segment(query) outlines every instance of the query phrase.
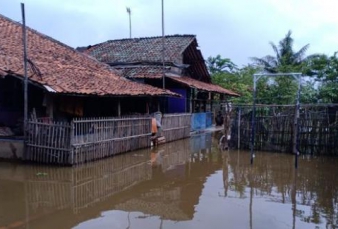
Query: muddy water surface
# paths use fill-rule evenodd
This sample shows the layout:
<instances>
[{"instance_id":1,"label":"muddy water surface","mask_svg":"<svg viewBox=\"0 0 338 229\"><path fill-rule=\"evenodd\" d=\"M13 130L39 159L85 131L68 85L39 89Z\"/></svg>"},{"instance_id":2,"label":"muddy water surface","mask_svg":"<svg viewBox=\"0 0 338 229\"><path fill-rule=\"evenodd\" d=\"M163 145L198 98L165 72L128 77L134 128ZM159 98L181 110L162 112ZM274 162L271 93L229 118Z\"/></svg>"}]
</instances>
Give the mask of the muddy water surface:
<instances>
[{"instance_id":1,"label":"muddy water surface","mask_svg":"<svg viewBox=\"0 0 338 229\"><path fill-rule=\"evenodd\" d=\"M198 228L276 228L338 228L338 158L316 158L306 157L300 158L298 171L294 169L294 159L292 155L257 152L254 164L250 166L250 153L242 151L220 151L217 146L218 135L205 134L167 144L157 148L133 152L81 166L70 168L64 168L30 165L22 165L0 162L0 228L61 229L75 228L80 229L98 228L103 229L150 228L182 228L187 229Z\"/></svg>"}]
</instances>

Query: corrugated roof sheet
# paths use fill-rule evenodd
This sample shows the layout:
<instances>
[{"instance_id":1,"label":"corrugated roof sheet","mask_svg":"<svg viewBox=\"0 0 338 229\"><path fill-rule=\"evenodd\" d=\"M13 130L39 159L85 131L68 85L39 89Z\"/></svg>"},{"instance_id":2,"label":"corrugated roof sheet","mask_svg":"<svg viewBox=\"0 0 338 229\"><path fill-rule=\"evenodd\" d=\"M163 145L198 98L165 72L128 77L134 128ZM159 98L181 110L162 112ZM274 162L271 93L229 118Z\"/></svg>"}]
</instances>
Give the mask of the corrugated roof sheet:
<instances>
[{"instance_id":1,"label":"corrugated roof sheet","mask_svg":"<svg viewBox=\"0 0 338 229\"><path fill-rule=\"evenodd\" d=\"M169 91L130 81L120 76L117 72L107 65L85 55L58 41L27 27L27 53L29 61L28 68L28 75L30 80L50 88L57 93L88 94L95 95L102 95L125 96L132 95L136 96L145 95L177 95ZM22 28L20 24L0 14L0 75L10 74L21 77L24 75L23 62Z\"/></svg>"},{"instance_id":2,"label":"corrugated roof sheet","mask_svg":"<svg viewBox=\"0 0 338 229\"><path fill-rule=\"evenodd\" d=\"M149 62L162 62L162 37L146 37L144 38L136 38L130 39L112 40L108 41L88 47L84 52L94 57L100 61L107 63L112 63L121 62L125 63L132 62L140 62L144 61ZM165 62L170 62L175 63L182 58L182 55L185 50L195 39L195 35L173 35L169 36L165 36ZM80 48L82 50L84 49Z\"/></svg>"}]
</instances>

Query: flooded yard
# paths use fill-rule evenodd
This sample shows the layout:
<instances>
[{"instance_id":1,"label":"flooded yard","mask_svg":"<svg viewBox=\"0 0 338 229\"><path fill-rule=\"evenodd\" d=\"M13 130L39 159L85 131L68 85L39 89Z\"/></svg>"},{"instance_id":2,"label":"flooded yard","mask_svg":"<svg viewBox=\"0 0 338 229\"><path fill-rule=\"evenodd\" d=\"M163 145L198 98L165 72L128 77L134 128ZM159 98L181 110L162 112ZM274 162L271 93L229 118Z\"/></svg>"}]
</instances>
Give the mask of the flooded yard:
<instances>
[{"instance_id":1,"label":"flooded yard","mask_svg":"<svg viewBox=\"0 0 338 229\"><path fill-rule=\"evenodd\" d=\"M199 135L183 140L165 144L155 148L132 152L76 167L53 167L33 165L14 164L0 161L0 229L14 228L45 229L66 229L70 228L79 229L98 228L102 229L153 228L195 228L254 228L258 229L309 228L338 228L338 158L328 157L300 157L298 170L294 169L294 156L287 154L257 152L253 165L250 165L250 153L245 151L221 151L217 144L220 136L216 133Z\"/></svg>"}]
</instances>

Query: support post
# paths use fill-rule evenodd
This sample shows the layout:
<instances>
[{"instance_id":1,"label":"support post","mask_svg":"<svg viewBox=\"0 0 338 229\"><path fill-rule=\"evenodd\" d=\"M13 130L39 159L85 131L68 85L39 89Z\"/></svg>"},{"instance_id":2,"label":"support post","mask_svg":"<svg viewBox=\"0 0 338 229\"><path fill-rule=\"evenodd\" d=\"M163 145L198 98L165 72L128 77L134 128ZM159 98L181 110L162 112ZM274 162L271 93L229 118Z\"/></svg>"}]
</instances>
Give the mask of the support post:
<instances>
[{"instance_id":1,"label":"support post","mask_svg":"<svg viewBox=\"0 0 338 229\"><path fill-rule=\"evenodd\" d=\"M190 104L188 105L190 105L189 110L190 113L193 113L193 90L194 89L190 88L190 97L189 95L190 100Z\"/></svg>"},{"instance_id":2,"label":"support post","mask_svg":"<svg viewBox=\"0 0 338 229\"><path fill-rule=\"evenodd\" d=\"M214 115L213 105L213 101L214 95L213 93L210 93L210 113L211 111Z\"/></svg>"},{"instance_id":3,"label":"support post","mask_svg":"<svg viewBox=\"0 0 338 229\"><path fill-rule=\"evenodd\" d=\"M69 163L72 165L74 165L74 147L73 149L74 142L75 126L74 120L72 120L70 124L70 144L69 148L70 158L69 156L70 160Z\"/></svg>"},{"instance_id":4,"label":"support post","mask_svg":"<svg viewBox=\"0 0 338 229\"><path fill-rule=\"evenodd\" d=\"M240 128L241 124L240 126L241 118L241 108L238 108L238 132L237 136L238 140L238 149L240 149L240 139L241 137L240 132Z\"/></svg>"},{"instance_id":5,"label":"support post","mask_svg":"<svg viewBox=\"0 0 338 229\"><path fill-rule=\"evenodd\" d=\"M146 102L146 114L149 114L150 112L150 110L149 105L150 107L149 102L149 98Z\"/></svg>"},{"instance_id":6,"label":"support post","mask_svg":"<svg viewBox=\"0 0 338 229\"><path fill-rule=\"evenodd\" d=\"M118 117L122 116L121 115L121 102L119 97L118 102Z\"/></svg>"},{"instance_id":7,"label":"support post","mask_svg":"<svg viewBox=\"0 0 338 229\"><path fill-rule=\"evenodd\" d=\"M251 147L250 145L251 153L251 157L250 161L251 165L253 164L254 154L255 135L255 120L256 102L256 83L257 79L255 74L254 76L253 83L254 83L253 94L253 107L252 111L251 128Z\"/></svg>"},{"instance_id":8,"label":"support post","mask_svg":"<svg viewBox=\"0 0 338 229\"><path fill-rule=\"evenodd\" d=\"M163 89L165 89L165 43L164 26L164 0L161 1L162 5L161 3L162 11L162 72L163 70L162 75L163 73L162 77Z\"/></svg>"},{"instance_id":9,"label":"support post","mask_svg":"<svg viewBox=\"0 0 338 229\"><path fill-rule=\"evenodd\" d=\"M302 77L298 76L298 91L297 92L296 99L295 112L294 119L293 138L293 152L295 155L295 168L298 168L298 154L299 156L298 148L299 130L298 120L299 120L300 99L301 80L301 78ZM293 76L296 78L297 76Z\"/></svg>"},{"instance_id":10,"label":"support post","mask_svg":"<svg viewBox=\"0 0 338 229\"><path fill-rule=\"evenodd\" d=\"M52 95L48 94L44 95L46 96L46 112L49 118L53 119L54 109L54 103L53 99L54 99Z\"/></svg>"},{"instance_id":11,"label":"support post","mask_svg":"<svg viewBox=\"0 0 338 229\"><path fill-rule=\"evenodd\" d=\"M24 139L25 145L24 143L25 148L24 149L24 153L23 158L26 159L26 154L27 148L26 150L27 136L27 132L28 112L28 85L27 66L27 47L26 31L25 16L25 12L24 3L21 3L22 21L22 28L23 48L23 55L24 75Z\"/></svg>"}]
</instances>

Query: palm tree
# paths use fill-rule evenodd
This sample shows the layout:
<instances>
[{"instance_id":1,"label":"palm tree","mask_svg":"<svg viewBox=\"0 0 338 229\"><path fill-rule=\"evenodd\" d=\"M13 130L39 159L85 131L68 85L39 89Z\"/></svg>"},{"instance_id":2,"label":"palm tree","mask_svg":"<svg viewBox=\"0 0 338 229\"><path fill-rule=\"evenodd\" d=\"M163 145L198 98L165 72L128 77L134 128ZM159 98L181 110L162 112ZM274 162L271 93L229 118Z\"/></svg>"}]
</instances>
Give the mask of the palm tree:
<instances>
[{"instance_id":1,"label":"palm tree","mask_svg":"<svg viewBox=\"0 0 338 229\"><path fill-rule=\"evenodd\" d=\"M262 58L255 57L251 58L254 62L256 64L262 67L269 73L284 72L297 71L301 71L302 65L304 61L304 57L306 52L310 45L308 44L302 47L299 51L295 52L293 49L293 44L294 40L291 36L292 32L289 30L285 37L280 41L278 47L271 41L270 44L276 56L268 55Z\"/></svg>"},{"instance_id":2,"label":"palm tree","mask_svg":"<svg viewBox=\"0 0 338 229\"><path fill-rule=\"evenodd\" d=\"M292 32L288 30L288 32L282 40L280 40L278 46L271 42L269 42L275 54L275 56L268 55L262 58L256 58L258 57L251 58L257 66L262 68L268 73L277 73L298 72L302 72L304 65L305 67L306 60L304 57L306 52L309 47L309 43L303 47L298 51L294 51L293 46L294 41L291 36ZM258 92L258 96L262 103L273 104L293 104L297 91L298 86L296 81L294 78L286 76L280 76L269 80L265 76L264 89Z\"/></svg>"}]
</instances>

